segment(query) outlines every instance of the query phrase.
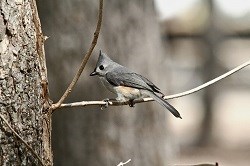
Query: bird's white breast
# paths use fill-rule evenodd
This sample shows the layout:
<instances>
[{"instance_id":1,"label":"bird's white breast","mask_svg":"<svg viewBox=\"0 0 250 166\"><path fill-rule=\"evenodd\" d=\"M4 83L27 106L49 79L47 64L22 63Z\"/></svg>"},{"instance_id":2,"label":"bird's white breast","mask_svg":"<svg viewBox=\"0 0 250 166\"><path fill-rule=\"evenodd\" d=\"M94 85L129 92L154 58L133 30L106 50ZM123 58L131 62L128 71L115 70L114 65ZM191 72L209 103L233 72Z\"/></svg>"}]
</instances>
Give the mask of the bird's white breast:
<instances>
[{"instance_id":1,"label":"bird's white breast","mask_svg":"<svg viewBox=\"0 0 250 166\"><path fill-rule=\"evenodd\" d=\"M113 88L115 89L118 96L118 98L116 99L121 100L129 100L136 99L141 97L141 93L140 90L135 88L122 86L117 86Z\"/></svg>"}]
</instances>

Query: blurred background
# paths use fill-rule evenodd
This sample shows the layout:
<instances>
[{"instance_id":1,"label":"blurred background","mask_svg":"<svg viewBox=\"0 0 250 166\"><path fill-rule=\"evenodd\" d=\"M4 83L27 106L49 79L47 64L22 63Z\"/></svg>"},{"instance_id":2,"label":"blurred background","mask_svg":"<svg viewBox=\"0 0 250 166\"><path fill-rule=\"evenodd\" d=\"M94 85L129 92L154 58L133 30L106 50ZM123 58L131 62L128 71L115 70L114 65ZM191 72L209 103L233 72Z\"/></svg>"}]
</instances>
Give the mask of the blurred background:
<instances>
[{"instance_id":1,"label":"blurred background","mask_svg":"<svg viewBox=\"0 0 250 166\"><path fill-rule=\"evenodd\" d=\"M117 165L122 161L132 160L128 165L161 166L180 164L217 163L222 165L233 166L237 165L248 166L250 162L250 76L250 68L249 67L201 91L191 95L169 101L181 113L183 120L177 119L155 102L137 104L134 109L127 106L110 107L102 112L99 107L91 107L63 109L53 114L53 122L52 141L54 156L54 162L56 166L78 165L105 166ZM103 24L97 46L76 87L66 101L71 102L86 100L99 100L116 97L105 89L97 78L89 77L90 72L94 69L99 50L105 52L114 60L145 76L154 82L167 95L181 92L191 89L216 77L249 60L250 48L250 0L130 0L105 0ZM63 93L71 80L90 44L95 29L99 0L44 0L38 2L39 13L44 34L50 37L45 44L51 100L57 101Z\"/></svg>"}]
</instances>

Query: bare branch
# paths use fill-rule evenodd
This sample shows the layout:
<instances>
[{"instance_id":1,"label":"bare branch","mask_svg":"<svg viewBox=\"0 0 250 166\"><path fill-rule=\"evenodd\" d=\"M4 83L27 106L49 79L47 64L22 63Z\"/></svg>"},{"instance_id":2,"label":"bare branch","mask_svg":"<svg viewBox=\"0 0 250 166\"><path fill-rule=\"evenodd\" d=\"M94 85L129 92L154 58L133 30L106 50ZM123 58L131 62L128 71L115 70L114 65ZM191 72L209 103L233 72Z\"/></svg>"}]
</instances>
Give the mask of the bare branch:
<instances>
[{"instance_id":1,"label":"bare branch","mask_svg":"<svg viewBox=\"0 0 250 166\"><path fill-rule=\"evenodd\" d=\"M121 162L116 166L123 166L130 162L132 160L130 159L125 162Z\"/></svg>"},{"instance_id":2,"label":"bare branch","mask_svg":"<svg viewBox=\"0 0 250 166\"><path fill-rule=\"evenodd\" d=\"M8 122L3 116L3 115L0 114L0 118L5 122L8 127L13 133L17 138L19 138L20 141L24 143L28 150L29 149L32 153L38 160L41 165L44 166L44 162L43 164L42 160L38 155L33 149L29 144L28 146L28 143L24 141L22 137L12 128Z\"/></svg>"},{"instance_id":3,"label":"bare branch","mask_svg":"<svg viewBox=\"0 0 250 166\"><path fill-rule=\"evenodd\" d=\"M180 93L168 96L165 96L164 99L170 99L177 98L191 94L201 90L221 80L231 75L248 66L249 64L250 66L250 60L238 66L224 74L218 77L203 84L197 87L187 91Z\"/></svg>"},{"instance_id":4,"label":"bare branch","mask_svg":"<svg viewBox=\"0 0 250 166\"><path fill-rule=\"evenodd\" d=\"M216 164L201 164L189 165L184 164L186 165L174 165L177 166L219 166L218 162L214 163Z\"/></svg>"},{"instance_id":5,"label":"bare branch","mask_svg":"<svg viewBox=\"0 0 250 166\"><path fill-rule=\"evenodd\" d=\"M197 87L187 91L180 93L172 95L166 96L164 98L165 100L177 98L192 94L205 88L227 77L250 65L250 60L240 65L226 73L216 78L201 85ZM60 107L81 107L93 105L106 106L107 104L110 106L115 106L126 105L130 103L128 102L109 101L108 102L104 101L80 101L82 102L78 102L62 104L61 105ZM142 99L134 100L134 103L148 102L154 100L151 98L144 98Z\"/></svg>"},{"instance_id":6,"label":"bare branch","mask_svg":"<svg viewBox=\"0 0 250 166\"><path fill-rule=\"evenodd\" d=\"M88 51L85 55L79 68L72 81L66 90L63 95L57 103L52 105L51 109L54 110L61 106L61 105L66 98L72 90L77 82L88 61L97 42L97 41L99 34L101 26L102 21L103 5L103 0L100 0L99 3L99 11L97 24L96 29L94 33L94 36L90 47Z\"/></svg>"}]
</instances>

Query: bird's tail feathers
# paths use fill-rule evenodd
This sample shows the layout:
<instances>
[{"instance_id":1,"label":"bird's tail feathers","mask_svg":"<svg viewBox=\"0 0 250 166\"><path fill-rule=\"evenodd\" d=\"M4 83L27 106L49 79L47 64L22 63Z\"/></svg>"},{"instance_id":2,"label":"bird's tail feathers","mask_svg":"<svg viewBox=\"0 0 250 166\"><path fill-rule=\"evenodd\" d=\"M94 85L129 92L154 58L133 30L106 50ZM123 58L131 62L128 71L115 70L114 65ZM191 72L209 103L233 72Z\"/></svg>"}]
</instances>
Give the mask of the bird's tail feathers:
<instances>
[{"instance_id":1,"label":"bird's tail feathers","mask_svg":"<svg viewBox=\"0 0 250 166\"><path fill-rule=\"evenodd\" d=\"M181 118L183 117L181 117L179 112L171 105L165 100L157 95L153 92L147 91L148 92L147 94L161 105L169 110L175 117L183 119Z\"/></svg>"}]
</instances>

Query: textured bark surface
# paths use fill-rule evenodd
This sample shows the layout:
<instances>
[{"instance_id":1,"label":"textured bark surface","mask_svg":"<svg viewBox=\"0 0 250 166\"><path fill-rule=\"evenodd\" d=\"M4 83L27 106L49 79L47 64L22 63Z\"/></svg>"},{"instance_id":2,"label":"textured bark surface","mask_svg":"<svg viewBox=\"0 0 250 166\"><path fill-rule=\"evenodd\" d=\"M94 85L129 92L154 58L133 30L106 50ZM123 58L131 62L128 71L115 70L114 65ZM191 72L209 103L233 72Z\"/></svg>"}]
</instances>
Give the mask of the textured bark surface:
<instances>
[{"instance_id":1,"label":"textured bark surface","mask_svg":"<svg viewBox=\"0 0 250 166\"><path fill-rule=\"evenodd\" d=\"M37 15L36 4L31 0L0 0L0 7L1 12L0 19L0 113L8 122L12 127L22 138L40 157L46 165L51 165L52 158L50 146L50 124L49 117L45 112L48 107L47 96L47 88L45 59L44 56L42 35L39 25L39 19ZM0 119L0 165L39 165L36 157L31 152L13 133L2 119Z\"/></svg>"},{"instance_id":2,"label":"textured bark surface","mask_svg":"<svg viewBox=\"0 0 250 166\"><path fill-rule=\"evenodd\" d=\"M99 107L91 107L62 110L56 111L53 115L53 130L52 137L55 165L61 166L72 165L89 165L93 166L106 165L116 165L122 161L124 162L131 158L131 162L127 165L161 166L166 165L175 154L172 146L167 127L167 115L171 114L155 103L137 104L134 109L127 106L109 108L102 112ZM98 56L99 48L109 54L111 58L128 67L144 75L154 82L161 88L163 92L167 92L167 60L163 53L161 43L158 23L156 17L153 0L104 0L104 16L102 28L96 49L92 57L76 87L66 101L94 100L98 100L106 98L115 98L101 84L97 78L89 77L90 72L93 70ZM70 82L83 55L89 46L92 38L96 23L98 5L98 1L80 0L43 0L38 2L40 16L43 26L44 34L51 37L46 42L46 51L51 95L54 101L58 100Z\"/></svg>"}]
</instances>

